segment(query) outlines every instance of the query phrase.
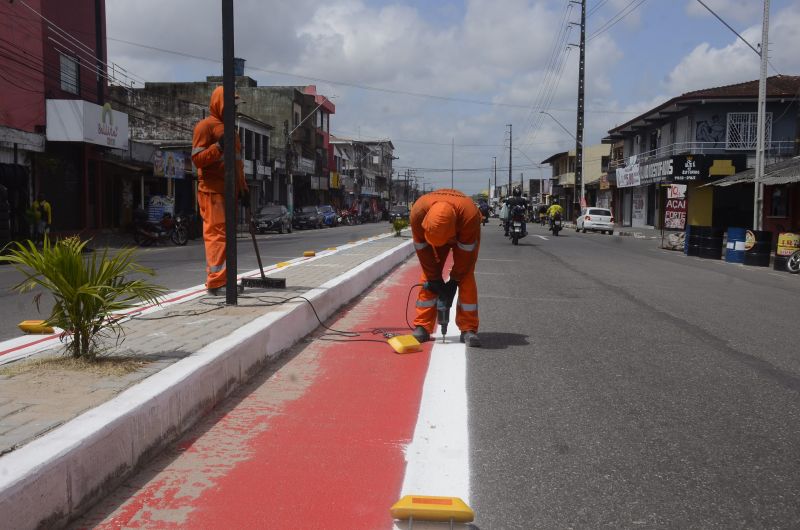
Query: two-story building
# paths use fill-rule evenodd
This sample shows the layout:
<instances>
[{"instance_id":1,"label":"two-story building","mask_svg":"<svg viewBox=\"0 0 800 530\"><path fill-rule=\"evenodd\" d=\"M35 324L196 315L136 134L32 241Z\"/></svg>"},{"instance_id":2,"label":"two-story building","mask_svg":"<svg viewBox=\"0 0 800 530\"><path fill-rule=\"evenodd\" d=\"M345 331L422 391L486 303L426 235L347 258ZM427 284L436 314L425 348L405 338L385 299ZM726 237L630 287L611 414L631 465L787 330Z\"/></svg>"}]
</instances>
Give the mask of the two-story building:
<instances>
[{"instance_id":1,"label":"two-story building","mask_svg":"<svg viewBox=\"0 0 800 530\"><path fill-rule=\"evenodd\" d=\"M687 224L751 227L753 217L753 186L706 186L709 182L753 167L755 162L758 80L737 84L692 91L673 98L610 130L605 142L622 145L622 157L611 161L610 170L615 172L619 208L618 217L624 226L662 226L667 184L686 185ZM797 153L798 127L798 108L797 95L800 90L800 77L779 75L768 78L765 129L765 154L767 163L780 161Z\"/></svg>"},{"instance_id":2,"label":"two-story building","mask_svg":"<svg viewBox=\"0 0 800 530\"><path fill-rule=\"evenodd\" d=\"M573 219L578 215L574 210L575 197L580 194L580 189L575 190L575 178L576 150L570 150L552 155L540 163L543 164L550 164L552 169L551 182L551 191L554 198L558 197L558 202L565 210L566 219ZM598 200L601 178L606 173L610 154L610 146L606 144L597 144L599 145L586 146L583 151L583 179L587 206L600 206Z\"/></svg>"},{"instance_id":3,"label":"two-story building","mask_svg":"<svg viewBox=\"0 0 800 530\"><path fill-rule=\"evenodd\" d=\"M333 136L330 141L337 151L340 163L338 180L345 206L351 206L354 202L358 203L361 209L367 208L371 210L378 216L381 211L387 209L389 197L389 183L392 173L394 154L394 146L390 140L363 141Z\"/></svg>"}]
</instances>

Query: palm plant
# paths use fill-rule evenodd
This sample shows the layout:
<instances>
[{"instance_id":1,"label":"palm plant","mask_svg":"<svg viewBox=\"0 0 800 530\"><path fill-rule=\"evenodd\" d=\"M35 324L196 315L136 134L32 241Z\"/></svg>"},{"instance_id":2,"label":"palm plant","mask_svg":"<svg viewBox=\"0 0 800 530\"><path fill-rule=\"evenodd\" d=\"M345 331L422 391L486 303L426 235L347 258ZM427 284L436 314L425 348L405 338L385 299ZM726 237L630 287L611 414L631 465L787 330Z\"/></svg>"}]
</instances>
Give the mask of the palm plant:
<instances>
[{"instance_id":1,"label":"palm plant","mask_svg":"<svg viewBox=\"0 0 800 530\"><path fill-rule=\"evenodd\" d=\"M51 244L46 237L41 250L31 241L24 243L16 242L6 256L0 256L0 260L10 263L26 277L14 289L22 294L39 287L53 295L55 303L46 324L64 329L60 339L66 342L67 352L76 358L96 359L100 339L110 336L114 336L118 344L124 333L119 313L133 307L140 302L159 304L159 296L167 293L166 289L139 278L129 280L130 276L153 276L156 272L133 261L134 248L123 249L111 255L107 250L86 254L84 248L88 242L72 237ZM41 293L34 298L38 308Z\"/></svg>"},{"instance_id":2,"label":"palm plant","mask_svg":"<svg viewBox=\"0 0 800 530\"><path fill-rule=\"evenodd\" d=\"M408 228L409 224L407 220L401 218L397 218L392 222L395 233L396 236L400 236L403 229Z\"/></svg>"}]
</instances>

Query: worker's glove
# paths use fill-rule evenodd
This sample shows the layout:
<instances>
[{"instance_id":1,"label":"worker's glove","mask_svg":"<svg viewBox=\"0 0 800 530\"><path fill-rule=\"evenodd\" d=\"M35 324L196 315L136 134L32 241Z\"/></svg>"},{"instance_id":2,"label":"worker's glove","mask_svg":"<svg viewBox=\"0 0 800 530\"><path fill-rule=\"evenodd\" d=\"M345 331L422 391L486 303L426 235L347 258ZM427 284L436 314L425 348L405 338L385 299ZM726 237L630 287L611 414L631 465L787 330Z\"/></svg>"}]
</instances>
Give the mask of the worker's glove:
<instances>
[{"instance_id":1,"label":"worker's glove","mask_svg":"<svg viewBox=\"0 0 800 530\"><path fill-rule=\"evenodd\" d=\"M457 290L458 285L458 281L451 278L444 286L444 291L450 299L454 298Z\"/></svg>"},{"instance_id":2,"label":"worker's glove","mask_svg":"<svg viewBox=\"0 0 800 530\"><path fill-rule=\"evenodd\" d=\"M224 152L224 133L217 141L220 151Z\"/></svg>"},{"instance_id":3,"label":"worker's glove","mask_svg":"<svg viewBox=\"0 0 800 530\"><path fill-rule=\"evenodd\" d=\"M249 190L242 190L240 193L240 205L246 208L250 208L251 203L250 200L250 194Z\"/></svg>"},{"instance_id":4,"label":"worker's glove","mask_svg":"<svg viewBox=\"0 0 800 530\"><path fill-rule=\"evenodd\" d=\"M445 283L441 280L429 280L424 283L424 288L429 291L432 292L438 296L445 288Z\"/></svg>"}]
</instances>

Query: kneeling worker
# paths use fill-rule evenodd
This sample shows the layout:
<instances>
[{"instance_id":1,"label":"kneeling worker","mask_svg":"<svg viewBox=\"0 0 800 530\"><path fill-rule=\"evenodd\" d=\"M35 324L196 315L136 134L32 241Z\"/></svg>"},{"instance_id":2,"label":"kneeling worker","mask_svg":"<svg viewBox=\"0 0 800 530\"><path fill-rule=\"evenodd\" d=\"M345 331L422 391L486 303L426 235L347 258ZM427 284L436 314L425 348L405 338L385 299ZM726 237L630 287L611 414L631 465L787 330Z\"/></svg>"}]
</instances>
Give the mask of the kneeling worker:
<instances>
[{"instance_id":1,"label":"kneeling worker","mask_svg":"<svg viewBox=\"0 0 800 530\"><path fill-rule=\"evenodd\" d=\"M436 326L438 293L446 289L453 289L457 286L458 294L456 324L461 332L461 342L474 347L481 346L477 333L479 322L477 288L474 272L479 250L481 218L481 213L470 198L457 190L445 189L425 194L415 202L410 214L412 233L416 252L422 268L422 283L428 282L430 289L421 289L417 299L414 336L421 342L428 341ZM451 248L454 262L447 285L443 280L443 268Z\"/></svg>"}]
</instances>

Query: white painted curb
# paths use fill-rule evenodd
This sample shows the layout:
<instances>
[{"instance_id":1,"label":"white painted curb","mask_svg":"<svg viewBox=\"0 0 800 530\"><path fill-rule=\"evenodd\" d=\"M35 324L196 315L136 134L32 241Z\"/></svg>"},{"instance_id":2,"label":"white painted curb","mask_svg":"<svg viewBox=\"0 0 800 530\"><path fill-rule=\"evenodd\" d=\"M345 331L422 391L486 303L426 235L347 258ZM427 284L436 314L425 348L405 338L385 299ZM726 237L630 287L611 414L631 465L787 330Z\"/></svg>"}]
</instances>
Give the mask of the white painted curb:
<instances>
[{"instance_id":1,"label":"white painted curb","mask_svg":"<svg viewBox=\"0 0 800 530\"><path fill-rule=\"evenodd\" d=\"M121 483L140 463L148 460L161 449L174 440L267 362L319 326L308 304L299 301L285 305L286 309L269 313L241 327L228 336L213 343L144 380L113 399L87 412L40 438L0 458L0 519L4 528L20 529L64 526ZM305 294L312 301L320 317L324 320L414 253L409 239Z\"/></svg>"}]
</instances>

